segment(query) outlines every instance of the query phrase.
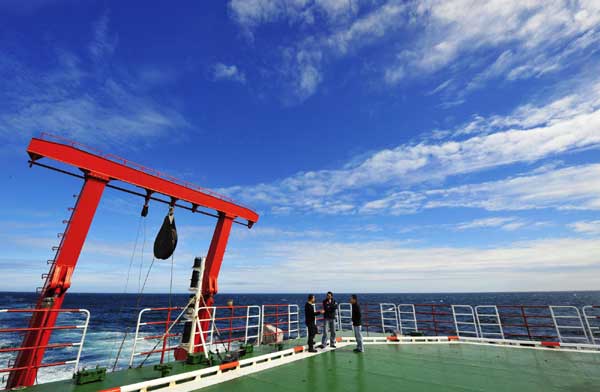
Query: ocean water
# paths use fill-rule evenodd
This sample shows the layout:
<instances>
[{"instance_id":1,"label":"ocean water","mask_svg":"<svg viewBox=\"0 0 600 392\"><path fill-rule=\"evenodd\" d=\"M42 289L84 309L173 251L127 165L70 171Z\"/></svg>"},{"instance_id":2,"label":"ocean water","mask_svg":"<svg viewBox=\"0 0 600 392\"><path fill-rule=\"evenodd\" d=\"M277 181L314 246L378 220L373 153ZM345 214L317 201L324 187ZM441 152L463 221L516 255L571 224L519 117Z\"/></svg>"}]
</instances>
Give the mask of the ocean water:
<instances>
[{"instance_id":1,"label":"ocean water","mask_svg":"<svg viewBox=\"0 0 600 392\"><path fill-rule=\"evenodd\" d=\"M141 296L134 294L108 294L68 293L63 308L83 308L90 311L91 317L82 353L80 366L85 367L106 366L112 369L118 350L122 351L115 368L128 367L132 347L135 327L139 311L145 307L185 306L189 294L145 294ZM371 330L381 332L378 303L407 304L423 304L446 305L452 304L471 305L561 305L574 306L580 309L586 305L600 305L600 291L580 292L467 293L395 294L378 294L358 293L361 304L368 314L362 316L372 324ZM297 304L301 310L306 298L305 294L224 294L216 296L216 305L225 305L231 299L235 305ZM33 293L0 292L1 308L29 308L37 301L37 295ZM40 382L70 377L73 370L72 366L41 369L38 378ZM26 327L28 314L0 313L0 328ZM76 348L48 350L43 363L53 362L76 357ZM55 331L51 343L77 341L81 336L80 330ZM20 342L20 336L15 333L0 334L0 348L18 346ZM57 323L62 325L81 324L83 320L82 316L77 314L62 314ZM156 347L153 340L140 340L136 352L152 350ZM4 367L14 355L0 352L0 367ZM163 332L156 328L149 328L141 332L141 337ZM349 294L336 294L337 302L349 302ZM148 359L147 364L154 363L160 358L155 355ZM300 311L299 326L303 326L303 317ZM324 298L324 294L316 293L318 301ZM136 357L136 365L141 358Z\"/></svg>"}]
</instances>

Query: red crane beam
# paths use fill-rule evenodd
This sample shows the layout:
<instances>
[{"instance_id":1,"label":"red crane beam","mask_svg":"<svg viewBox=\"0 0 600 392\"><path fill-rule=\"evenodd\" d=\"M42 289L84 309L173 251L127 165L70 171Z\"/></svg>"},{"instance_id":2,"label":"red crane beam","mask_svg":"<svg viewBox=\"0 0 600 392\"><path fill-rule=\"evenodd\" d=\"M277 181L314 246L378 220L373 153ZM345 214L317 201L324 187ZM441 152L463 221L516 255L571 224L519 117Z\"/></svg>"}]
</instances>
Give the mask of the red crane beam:
<instances>
[{"instance_id":1,"label":"red crane beam","mask_svg":"<svg viewBox=\"0 0 600 392\"><path fill-rule=\"evenodd\" d=\"M228 215L245 219L251 224L255 223L259 218L257 213L231 201L225 200L223 195L219 197L205 191L193 189L114 161L71 146L33 137L27 150L33 161L44 157L76 167L82 170L97 173L113 180L117 180L137 186L146 190L166 195L179 200L188 202L193 205L202 206Z\"/></svg>"},{"instance_id":2,"label":"red crane beam","mask_svg":"<svg viewBox=\"0 0 600 392\"><path fill-rule=\"evenodd\" d=\"M144 168L122 159L115 161L116 157L98 155L79 148L79 144L72 142L65 144L33 137L27 151L33 162L46 158L76 167L85 173L83 186L54 262L42 290L36 309L48 311L34 312L29 324L30 330L25 334L21 347L34 347L19 352L7 382L7 388L33 385L58 314L55 310L60 309L67 291L71 284L71 278L105 187L112 181L121 181L144 189L147 195L158 193L168 196L173 204L177 201L189 202L193 210L200 207L216 210L218 218L207 255L203 284L203 299L208 304L213 304L213 296L218 292L217 280L233 221L238 217L248 221L249 228L260 218L257 213L212 192L185 184L178 183L151 173L158 173Z\"/></svg>"}]
</instances>

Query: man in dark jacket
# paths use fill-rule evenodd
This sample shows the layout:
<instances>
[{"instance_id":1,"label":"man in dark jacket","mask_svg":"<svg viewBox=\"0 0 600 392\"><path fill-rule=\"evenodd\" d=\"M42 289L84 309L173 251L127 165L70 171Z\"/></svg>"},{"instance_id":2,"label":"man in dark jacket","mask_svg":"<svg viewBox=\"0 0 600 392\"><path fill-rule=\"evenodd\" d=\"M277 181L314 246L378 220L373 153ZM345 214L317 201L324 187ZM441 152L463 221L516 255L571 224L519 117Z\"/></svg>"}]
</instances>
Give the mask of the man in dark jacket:
<instances>
[{"instance_id":1,"label":"man in dark jacket","mask_svg":"<svg viewBox=\"0 0 600 392\"><path fill-rule=\"evenodd\" d=\"M357 345L357 348L352 351L359 353L364 352L363 345L361 329L362 323L362 317L360 307L358 303L357 296L353 294L350 300L352 308L352 319L353 329Z\"/></svg>"},{"instance_id":2,"label":"man in dark jacket","mask_svg":"<svg viewBox=\"0 0 600 392\"><path fill-rule=\"evenodd\" d=\"M316 319L316 315L322 312L317 312L314 305L315 301L315 297L313 294L309 294L308 297L307 302L305 305L305 323L307 327L308 333L308 342L309 352L318 352L314 347L314 338L317 333Z\"/></svg>"},{"instance_id":3,"label":"man in dark jacket","mask_svg":"<svg viewBox=\"0 0 600 392\"><path fill-rule=\"evenodd\" d=\"M329 329L330 345L332 348L336 348L335 341L336 335L335 330L335 326L336 312L338 305L333 297L333 293L329 291L326 296L326 298L323 302L324 320L323 333L322 338L322 342L321 347L324 348L326 347L328 336L328 331Z\"/></svg>"}]
</instances>

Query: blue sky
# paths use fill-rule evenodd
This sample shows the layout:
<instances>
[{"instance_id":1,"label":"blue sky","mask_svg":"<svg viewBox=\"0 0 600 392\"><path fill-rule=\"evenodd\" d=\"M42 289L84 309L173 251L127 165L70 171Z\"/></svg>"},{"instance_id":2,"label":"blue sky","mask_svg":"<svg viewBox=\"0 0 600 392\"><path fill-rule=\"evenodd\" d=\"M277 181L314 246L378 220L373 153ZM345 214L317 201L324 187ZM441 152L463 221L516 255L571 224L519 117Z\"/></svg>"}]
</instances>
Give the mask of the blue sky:
<instances>
[{"instance_id":1,"label":"blue sky","mask_svg":"<svg viewBox=\"0 0 600 392\"><path fill-rule=\"evenodd\" d=\"M4 1L0 4L0 132L4 190L0 195L0 240L5 246L0 262L4 290L32 290L39 285L70 205L81 184L78 180L39 168L28 169L25 149L30 137L49 131L217 190L255 208L262 216L253 230L234 227L219 282L222 292L304 292L308 291L407 292L550 290L598 289L600 285L600 52L600 4L595 1L522 2L518 1L248 0L185 2L176 7L135 2L38 0L30 2ZM151 260L151 243L167 208L153 203L147 220L140 220L141 199L107 189L73 278L72 291L136 292ZM213 219L179 211L176 217L181 239L174 260L174 290L185 291L193 256L207 253ZM171 262L160 262L150 272L147 291L168 291Z\"/></svg>"}]
</instances>

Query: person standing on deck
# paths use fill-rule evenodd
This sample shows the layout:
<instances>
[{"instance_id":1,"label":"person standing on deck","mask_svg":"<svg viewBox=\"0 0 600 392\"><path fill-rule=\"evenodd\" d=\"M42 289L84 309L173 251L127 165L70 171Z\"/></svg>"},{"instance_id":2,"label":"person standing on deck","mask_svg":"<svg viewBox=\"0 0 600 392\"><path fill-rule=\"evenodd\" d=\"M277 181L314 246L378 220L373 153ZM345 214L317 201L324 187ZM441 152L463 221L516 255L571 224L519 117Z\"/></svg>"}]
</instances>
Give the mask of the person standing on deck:
<instances>
[{"instance_id":1,"label":"person standing on deck","mask_svg":"<svg viewBox=\"0 0 600 392\"><path fill-rule=\"evenodd\" d=\"M335 341L336 336L335 329L335 324L336 312L338 305L333 297L333 293L329 291L326 296L326 298L323 302L324 322L322 340L321 348L325 348L327 344L328 334L328 330L329 328L330 345L332 348L336 348Z\"/></svg>"},{"instance_id":2,"label":"person standing on deck","mask_svg":"<svg viewBox=\"0 0 600 392\"><path fill-rule=\"evenodd\" d=\"M309 348L308 352L318 352L314 347L314 338L317 333L316 318L316 314L321 313L316 311L314 306L315 302L315 297L313 294L309 294L308 297L307 302L305 305L305 323L307 327L308 331L308 339L307 343Z\"/></svg>"},{"instance_id":3,"label":"person standing on deck","mask_svg":"<svg viewBox=\"0 0 600 392\"><path fill-rule=\"evenodd\" d=\"M361 353L364 352L361 329L362 323L362 317L360 308L357 297L354 293L350 300L352 308L352 319L353 329L357 345L357 346L353 351L357 353Z\"/></svg>"}]
</instances>

